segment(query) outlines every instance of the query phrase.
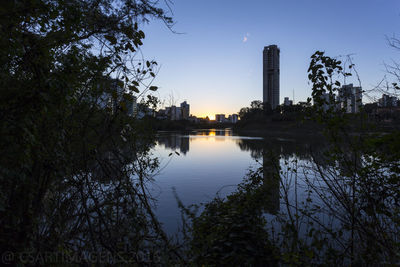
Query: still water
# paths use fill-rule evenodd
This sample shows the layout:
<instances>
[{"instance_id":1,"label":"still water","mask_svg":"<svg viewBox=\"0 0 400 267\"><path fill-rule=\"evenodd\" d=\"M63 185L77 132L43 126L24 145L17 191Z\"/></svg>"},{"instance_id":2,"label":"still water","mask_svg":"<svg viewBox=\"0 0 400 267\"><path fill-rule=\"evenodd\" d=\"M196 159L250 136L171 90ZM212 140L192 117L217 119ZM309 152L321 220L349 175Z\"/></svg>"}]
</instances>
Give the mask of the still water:
<instances>
[{"instance_id":1,"label":"still water","mask_svg":"<svg viewBox=\"0 0 400 267\"><path fill-rule=\"evenodd\" d=\"M159 172L155 175L151 190L153 196L157 201L156 213L168 233L173 234L178 230L180 223L180 213L174 193L174 189L184 205L198 204L210 201L218 194L223 197L232 192L236 189L237 184L241 183L249 169L260 168L265 160L262 155L267 150L277 154L276 165L280 165L284 162L296 160L306 162L309 157L308 151L320 144L315 140L276 136L252 136L237 136L230 129L220 130L212 129L210 130L198 130L187 133L159 132L157 143L153 150L154 156L158 157L161 163ZM269 209L271 214L279 210L279 183L276 188L271 188L271 203Z\"/></svg>"}]
</instances>

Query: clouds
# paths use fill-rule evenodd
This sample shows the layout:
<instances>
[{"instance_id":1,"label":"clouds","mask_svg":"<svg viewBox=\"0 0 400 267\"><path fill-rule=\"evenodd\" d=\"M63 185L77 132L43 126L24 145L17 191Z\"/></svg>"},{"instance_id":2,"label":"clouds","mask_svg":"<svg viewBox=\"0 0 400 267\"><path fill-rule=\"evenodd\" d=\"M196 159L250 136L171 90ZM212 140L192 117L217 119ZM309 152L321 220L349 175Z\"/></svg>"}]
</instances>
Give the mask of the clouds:
<instances>
[{"instance_id":1,"label":"clouds","mask_svg":"<svg viewBox=\"0 0 400 267\"><path fill-rule=\"evenodd\" d=\"M250 33L247 32L244 36L242 42L245 43L247 42L249 37L250 37Z\"/></svg>"}]
</instances>

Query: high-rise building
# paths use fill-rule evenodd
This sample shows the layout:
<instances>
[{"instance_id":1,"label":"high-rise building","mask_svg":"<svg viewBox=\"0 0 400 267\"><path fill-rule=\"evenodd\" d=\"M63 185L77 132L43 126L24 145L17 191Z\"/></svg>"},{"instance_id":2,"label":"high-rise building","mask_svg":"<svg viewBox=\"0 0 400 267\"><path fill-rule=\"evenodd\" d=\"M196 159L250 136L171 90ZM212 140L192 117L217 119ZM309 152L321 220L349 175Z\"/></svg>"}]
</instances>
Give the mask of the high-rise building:
<instances>
[{"instance_id":1,"label":"high-rise building","mask_svg":"<svg viewBox=\"0 0 400 267\"><path fill-rule=\"evenodd\" d=\"M173 106L166 108L167 111L169 116L170 116L170 120L180 120L182 119L181 108L182 107L177 107L173 105Z\"/></svg>"},{"instance_id":2,"label":"high-rise building","mask_svg":"<svg viewBox=\"0 0 400 267\"><path fill-rule=\"evenodd\" d=\"M182 117L180 117L184 120L188 120L189 119L190 109L190 105L185 101L181 103L180 106L182 114Z\"/></svg>"},{"instance_id":3,"label":"high-rise building","mask_svg":"<svg viewBox=\"0 0 400 267\"><path fill-rule=\"evenodd\" d=\"M130 116L135 116L137 113L137 97L135 96L131 96L132 98L128 100L126 100L127 114Z\"/></svg>"},{"instance_id":4,"label":"high-rise building","mask_svg":"<svg viewBox=\"0 0 400 267\"><path fill-rule=\"evenodd\" d=\"M275 109L279 104L279 98L280 98L279 94L280 88L279 83L280 71L280 67L279 60L280 50L277 45L265 46L263 52L263 102L270 104L272 109Z\"/></svg>"},{"instance_id":5,"label":"high-rise building","mask_svg":"<svg viewBox=\"0 0 400 267\"><path fill-rule=\"evenodd\" d=\"M362 88L360 87L354 87L353 84L347 84L349 85L344 85L340 88L339 92L339 96L338 96L341 107L345 109L346 113L358 113L362 104Z\"/></svg>"},{"instance_id":6,"label":"high-rise building","mask_svg":"<svg viewBox=\"0 0 400 267\"><path fill-rule=\"evenodd\" d=\"M231 122L233 123L237 123L238 121L238 114L232 114L231 118Z\"/></svg>"}]
</instances>

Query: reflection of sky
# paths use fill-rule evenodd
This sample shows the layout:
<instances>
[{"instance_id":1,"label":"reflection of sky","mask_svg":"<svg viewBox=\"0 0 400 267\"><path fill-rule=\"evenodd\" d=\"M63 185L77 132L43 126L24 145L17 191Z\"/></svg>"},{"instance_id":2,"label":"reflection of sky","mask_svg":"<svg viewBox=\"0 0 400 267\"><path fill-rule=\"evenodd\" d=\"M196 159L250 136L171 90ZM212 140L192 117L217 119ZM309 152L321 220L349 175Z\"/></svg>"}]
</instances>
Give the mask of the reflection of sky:
<instances>
[{"instance_id":1,"label":"reflection of sky","mask_svg":"<svg viewBox=\"0 0 400 267\"><path fill-rule=\"evenodd\" d=\"M160 134L157 145L154 150L155 155L161 160L161 166L159 174L155 178L153 195L158 198L158 206L157 213L169 232L173 232L181 216L171 189L175 187L179 197L185 205L195 204L210 201L218 191L223 196L235 190L237 184L241 183L249 168L259 168L265 159L261 155L262 150L271 148L281 153L283 148L281 144L286 144L286 149L290 155L295 151L293 140L282 140L277 143L277 139L269 140L275 145L264 147L267 141L260 137L250 137L232 136L232 131L216 130L199 130L190 134L168 133ZM268 200L270 204L265 210L275 212L279 210L279 185L272 182L270 192L272 197ZM284 158L273 163L283 166ZM169 155L174 151L182 152L183 148L185 153ZM287 156L286 160L293 160L292 156Z\"/></svg>"},{"instance_id":2,"label":"reflection of sky","mask_svg":"<svg viewBox=\"0 0 400 267\"><path fill-rule=\"evenodd\" d=\"M173 231L176 227L177 221L180 217L178 208L172 192L172 187L175 187L179 196L185 205L193 204L211 200L220 189L223 196L235 189L235 186L241 182L247 171L250 165L257 166L257 164L251 157L247 151L243 151L237 146L235 140L239 137L225 136L193 136L191 135L189 139L189 149L186 155L176 155L168 156L172 152L171 148L167 148L162 144L158 144L154 150L155 156L159 157L161 161L161 171L155 178L154 190L153 195L158 197L158 206L157 213L168 230ZM175 149L179 151L179 147Z\"/></svg>"},{"instance_id":3,"label":"reflection of sky","mask_svg":"<svg viewBox=\"0 0 400 267\"><path fill-rule=\"evenodd\" d=\"M249 168L255 169L263 166L262 172L264 177L263 185L266 186L266 197L263 208L266 218L275 229L279 229L280 225L272 214L280 213L287 214L287 207L280 196L287 192L289 202L294 205L289 209L294 213L297 201L299 207L308 203L323 206L321 200L317 199L315 190L311 193L312 203L307 202L309 188L305 180L305 175L312 181L318 181L319 177L311 170L316 167L310 161L310 146L316 151L324 151L321 149L327 145L323 142L318 143L318 138L304 139L298 136L288 139L280 137L268 137L260 138L232 136L232 132L219 131L219 135L213 130L196 131L189 134L165 133L160 138L153 152L161 161L160 171L155 177L155 181L152 185L152 195L158 200L156 213L166 230L170 234L176 233L181 216L172 190L173 186L185 206L209 202L218 194L223 197L235 190L237 185L242 182ZM278 166L281 168L280 180L273 177ZM321 155L317 162L323 170L328 165L322 162ZM179 155L170 152L182 150L183 146L186 152ZM320 214L319 219L328 222L330 218ZM299 232L305 234L305 227Z\"/></svg>"}]
</instances>

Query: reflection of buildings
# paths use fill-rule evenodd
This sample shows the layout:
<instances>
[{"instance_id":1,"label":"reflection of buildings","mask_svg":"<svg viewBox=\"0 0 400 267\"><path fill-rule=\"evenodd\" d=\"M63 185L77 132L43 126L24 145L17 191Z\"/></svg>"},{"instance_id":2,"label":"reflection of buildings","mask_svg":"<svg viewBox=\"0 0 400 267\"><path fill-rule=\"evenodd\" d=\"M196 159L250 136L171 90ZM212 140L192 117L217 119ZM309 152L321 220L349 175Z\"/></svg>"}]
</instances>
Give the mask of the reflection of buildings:
<instances>
[{"instance_id":1,"label":"reflection of buildings","mask_svg":"<svg viewBox=\"0 0 400 267\"><path fill-rule=\"evenodd\" d=\"M361 153L352 151L346 151L346 148L342 148L342 151L344 151L337 160L340 173L341 177L350 177L354 176L354 173L362 167L362 160Z\"/></svg>"},{"instance_id":2,"label":"reflection of buildings","mask_svg":"<svg viewBox=\"0 0 400 267\"><path fill-rule=\"evenodd\" d=\"M216 129L215 132L215 136L226 136L227 134L228 133L224 130L220 130Z\"/></svg>"},{"instance_id":3,"label":"reflection of buildings","mask_svg":"<svg viewBox=\"0 0 400 267\"><path fill-rule=\"evenodd\" d=\"M280 209L280 185L281 181L280 168L284 168L284 166L280 166L282 159L288 160L291 157L295 157L300 160L312 161L313 160L322 167L326 166L327 163L322 156L322 154L326 145L323 140L313 137L311 141L309 138L288 140L270 137L263 140L261 139L241 139L237 141L237 144L240 148L242 150L251 152L251 156L256 159L262 159L263 190L262 191L265 196L261 200L264 204L264 211L271 214L276 214ZM318 151L318 155L317 157L313 151Z\"/></svg>"},{"instance_id":4,"label":"reflection of buildings","mask_svg":"<svg viewBox=\"0 0 400 267\"><path fill-rule=\"evenodd\" d=\"M272 153L263 153L263 184L265 196L265 204L264 208L266 212L272 214L276 214L280 209L280 176L279 171L280 161L279 163L280 158L279 155L275 155Z\"/></svg>"},{"instance_id":5,"label":"reflection of buildings","mask_svg":"<svg viewBox=\"0 0 400 267\"><path fill-rule=\"evenodd\" d=\"M181 153L185 154L189 151L190 145L189 146L190 139L188 135L174 134L170 134L163 135L158 135L157 140L158 144L162 145L166 148L173 150L179 149ZM228 136L232 136L232 131L225 129L211 129L207 130L197 130L195 133L196 136L208 136L215 139L217 141L225 141L225 139L218 137Z\"/></svg>"},{"instance_id":6,"label":"reflection of buildings","mask_svg":"<svg viewBox=\"0 0 400 267\"><path fill-rule=\"evenodd\" d=\"M279 154L282 158L287 159L294 156L301 160L310 160L313 155L313 151L322 151L326 144L322 138L316 137L305 138L299 137L293 137L294 139L285 139L273 137L272 136L264 139L242 139L238 140L237 144L241 150L250 151L253 158L257 159L261 158L264 151L272 151L277 154Z\"/></svg>"},{"instance_id":7,"label":"reflection of buildings","mask_svg":"<svg viewBox=\"0 0 400 267\"><path fill-rule=\"evenodd\" d=\"M166 149L167 148L174 150L178 149L179 147L180 153L181 153L185 155L189 150L189 137L180 135L176 134L178 135L171 135L159 136L157 139L158 143L164 145Z\"/></svg>"}]
</instances>

